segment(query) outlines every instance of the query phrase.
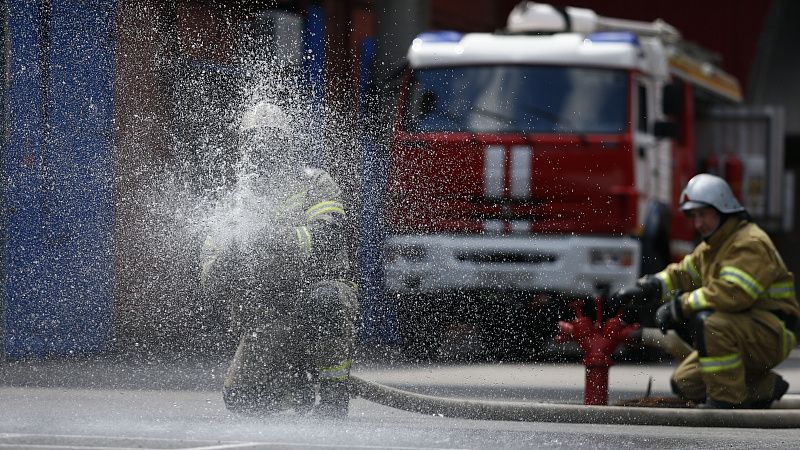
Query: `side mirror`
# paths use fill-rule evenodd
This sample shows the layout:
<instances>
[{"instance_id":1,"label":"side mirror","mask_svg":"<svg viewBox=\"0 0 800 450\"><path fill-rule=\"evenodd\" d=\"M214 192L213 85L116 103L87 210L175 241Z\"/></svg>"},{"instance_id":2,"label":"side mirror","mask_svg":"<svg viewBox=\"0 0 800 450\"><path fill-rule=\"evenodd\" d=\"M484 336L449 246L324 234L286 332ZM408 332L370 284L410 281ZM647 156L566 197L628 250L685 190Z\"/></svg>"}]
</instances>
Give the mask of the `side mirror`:
<instances>
[{"instance_id":1,"label":"side mirror","mask_svg":"<svg viewBox=\"0 0 800 450\"><path fill-rule=\"evenodd\" d=\"M654 125L654 129L653 133L656 138L676 138L678 135L678 126L674 122L668 121L657 121Z\"/></svg>"},{"instance_id":2,"label":"side mirror","mask_svg":"<svg viewBox=\"0 0 800 450\"><path fill-rule=\"evenodd\" d=\"M683 84L678 81L665 85L662 92L662 110L667 116L674 117L680 117L683 110Z\"/></svg>"}]
</instances>

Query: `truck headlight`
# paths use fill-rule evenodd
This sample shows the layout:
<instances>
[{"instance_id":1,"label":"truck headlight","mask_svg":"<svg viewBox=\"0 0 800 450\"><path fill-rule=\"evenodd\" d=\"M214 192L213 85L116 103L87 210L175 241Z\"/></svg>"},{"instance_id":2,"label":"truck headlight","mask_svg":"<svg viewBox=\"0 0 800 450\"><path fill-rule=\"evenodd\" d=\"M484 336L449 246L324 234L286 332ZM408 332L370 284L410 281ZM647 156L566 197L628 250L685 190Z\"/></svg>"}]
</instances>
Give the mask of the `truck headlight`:
<instances>
[{"instance_id":1,"label":"truck headlight","mask_svg":"<svg viewBox=\"0 0 800 450\"><path fill-rule=\"evenodd\" d=\"M628 249L591 249L589 259L591 265L607 267L623 267L627 268L633 266L633 251Z\"/></svg>"},{"instance_id":2,"label":"truck headlight","mask_svg":"<svg viewBox=\"0 0 800 450\"><path fill-rule=\"evenodd\" d=\"M401 259L411 262L419 262L425 260L427 256L427 250L422 246L410 245L412 246L395 246L387 247L385 251L385 257L387 262L395 262Z\"/></svg>"}]
</instances>

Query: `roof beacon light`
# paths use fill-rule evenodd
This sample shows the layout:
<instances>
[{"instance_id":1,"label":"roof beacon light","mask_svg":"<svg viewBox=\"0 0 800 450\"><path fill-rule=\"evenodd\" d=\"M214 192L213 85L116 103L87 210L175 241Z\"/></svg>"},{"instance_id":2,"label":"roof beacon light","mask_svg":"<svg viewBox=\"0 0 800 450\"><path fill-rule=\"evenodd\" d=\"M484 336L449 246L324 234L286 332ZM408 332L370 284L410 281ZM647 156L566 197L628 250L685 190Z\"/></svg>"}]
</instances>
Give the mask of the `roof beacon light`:
<instances>
[{"instance_id":1,"label":"roof beacon light","mask_svg":"<svg viewBox=\"0 0 800 450\"><path fill-rule=\"evenodd\" d=\"M560 8L547 4L530 1L522 1L513 8L509 15L507 22L507 31L511 33L547 33L570 32L585 34L601 31L628 31L640 36L657 36L664 40L674 42L680 39L680 33L672 26L660 19L650 22L621 19L599 16L591 9L568 7Z\"/></svg>"},{"instance_id":2,"label":"roof beacon light","mask_svg":"<svg viewBox=\"0 0 800 450\"><path fill-rule=\"evenodd\" d=\"M456 43L460 41L463 36L463 33L455 31L445 30L440 31L433 31L420 33L414 40L427 43Z\"/></svg>"},{"instance_id":3,"label":"roof beacon light","mask_svg":"<svg viewBox=\"0 0 800 450\"><path fill-rule=\"evenodd\" d=\"M599 43L624 43L633 45L638 47L640 44L638 37L634 33L623 31L606 31L604 32L595 32L588 35L586 39L592 42Z\"/></svg>"},{"instance_id":4,"label":"roof beacon light","mask_svg":"<svg viewBox=\"0 0 800 450\"><path fill-rule=\"evenodd\" d=\"M589 9L569 7L563 8L557 8L551 5L529 1L523 1L513 8L509 15L507 22L507 30L512 33L549 33L564 32L591 33L597 29L597 16L595 12Z\"/></svg>"}]
</instances>

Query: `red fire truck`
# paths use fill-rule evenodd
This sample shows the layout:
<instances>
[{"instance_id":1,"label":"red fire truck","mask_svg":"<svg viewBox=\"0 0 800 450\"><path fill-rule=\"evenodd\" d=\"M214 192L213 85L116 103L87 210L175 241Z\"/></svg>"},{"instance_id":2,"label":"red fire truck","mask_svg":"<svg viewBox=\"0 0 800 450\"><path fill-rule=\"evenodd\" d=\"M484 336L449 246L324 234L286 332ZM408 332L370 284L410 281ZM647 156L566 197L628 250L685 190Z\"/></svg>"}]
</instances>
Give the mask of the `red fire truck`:
<instances>
[{"instance_id":1,"label":"red fire truck","mask_svg":"<svg viewBox=\"0 0 800 450\"><path fill-rule=\"evenodd\" d=\"M654 272L694 247L694 233L676 209L679 191L713 154L696 151L702 118L719 105L734 105L742 100L738 81L721 70L710 53L682 40L678 31L662 21L648 23L601 17L590 10L524 2L511 11L505 31L494 33L425 32L417 37L409 49L389 159L385 205L390 231L385 247L385 280L387 293L397 299L400 335L405 349L416 355L430 354L455 327L481 330L484 341L502 354L520 356L543 347L570 300L611 292L633 282L641 273ZM738 155L718 153L731 175L742 167Z\"/></svg>"}]
</instances>

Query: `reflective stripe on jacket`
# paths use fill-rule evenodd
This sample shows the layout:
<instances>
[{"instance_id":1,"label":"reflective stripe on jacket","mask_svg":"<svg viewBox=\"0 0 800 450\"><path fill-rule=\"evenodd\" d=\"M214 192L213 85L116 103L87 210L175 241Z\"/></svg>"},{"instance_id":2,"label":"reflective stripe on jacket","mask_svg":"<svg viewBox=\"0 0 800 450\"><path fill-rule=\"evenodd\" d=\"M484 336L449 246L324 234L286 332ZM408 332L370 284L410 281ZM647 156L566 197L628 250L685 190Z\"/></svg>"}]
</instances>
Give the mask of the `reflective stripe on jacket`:
<instances>
[{"instance_id":1,"label":"reflective stripe on jacket","mask_svg":"<svg viewBox=\"0 0 800 450\"><path fill-rule=\"evenodd\" d=\"M308 167L303 170L303 176L309 188L287 199L287 208L282 218L293 226L296 246L287 245L285 250L290 252L297 251L296 257L301 260L312 256L316 258L318 263L331 262L339 257L339 252L343 247L343 230L346 217L344 206L341 200L341 191L339 187L327 172L321 169Z\"/></svg>"},{"instance_id":2,"label":"reflective stripe on jacket","mask_svg":"<svg viewBox=\"0 0 800 450\"><path fill-rule=\"evenodd\" d=\"M681 300L684 312L690 313L705 309L712 309L725 312L739 312L753 308L780 312L796 316L800 315L800 310L795 295L793 275L787 269L771 240L764 231L755 224L738 218L729 218L707 241L700 244L680 262L671 264L656 276L663 282L664 301L672 290L682 291Z\"/></svg>"},{"instance_id":3,"label":"reflective stripe on jacket","mask_svg":"<svg viewBox=\"0 0 800 450\"><path fill-rule=\"evenodd\" d=\"M296 174L299 178L291 182L302 187L299 191L285 198L275 212L278 228L267 242L270 246L265 249L281 261L284 266L301 268L303 281L312 282L316 279L335 277L348 277L350 269L344 243L345 210L341 198L341 189L326 171L318 168L305 167ZM231 249L220 248L212 236L208 236L203 246L203 259L201 267L201 281L206 285L213 271L218 271L222 253ZM239 266L226 268L233 272L241 270Z\"/></svg>"}]
</instances>

